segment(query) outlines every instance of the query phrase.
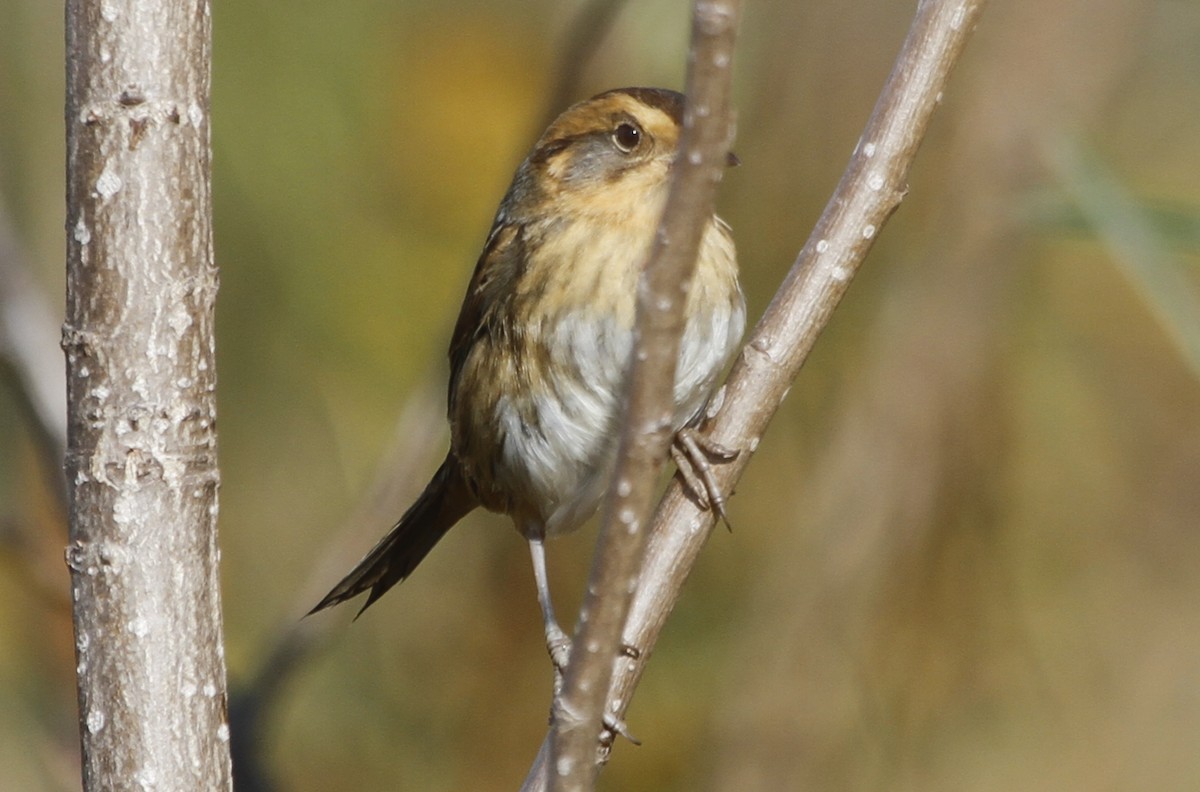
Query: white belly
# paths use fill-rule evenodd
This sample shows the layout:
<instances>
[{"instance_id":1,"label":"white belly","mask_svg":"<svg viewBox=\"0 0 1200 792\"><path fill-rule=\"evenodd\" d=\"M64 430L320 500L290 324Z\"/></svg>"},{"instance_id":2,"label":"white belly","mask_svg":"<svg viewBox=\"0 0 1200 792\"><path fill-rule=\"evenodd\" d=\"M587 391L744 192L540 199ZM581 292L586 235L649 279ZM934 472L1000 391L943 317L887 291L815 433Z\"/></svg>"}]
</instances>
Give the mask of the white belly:
<instances>
[{"instance_id":1,"label":"white belly","mask_svg":"<svg viewBox=\"0 0 1200 792\"><path fill-rule=\"evenodd\" d=\"M555 377L548 387L497 401L494 415L501 437L501 452L496 474L512 491L526 493L530 502L537 504L546 534L572 530L590 517L598 505L610 477L618 439L619 405L632 344L632 331L615 326L615 321L584 321L566 317L555 325L546 341L555 368L570 375ZM736 300L722 303L722 308L689 322L682 339L676 376L674 432L698 416L740 340L746 314L739 293Z\"/></svg>"}]
</instances>

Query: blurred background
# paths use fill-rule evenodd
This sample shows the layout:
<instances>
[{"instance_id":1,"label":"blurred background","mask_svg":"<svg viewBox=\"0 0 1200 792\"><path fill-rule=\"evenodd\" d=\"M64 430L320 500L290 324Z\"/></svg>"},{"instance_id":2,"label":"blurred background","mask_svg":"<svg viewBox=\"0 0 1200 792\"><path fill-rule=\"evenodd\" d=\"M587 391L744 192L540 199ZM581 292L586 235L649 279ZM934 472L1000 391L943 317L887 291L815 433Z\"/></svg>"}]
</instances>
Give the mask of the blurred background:
<instances>
[{"instance_id":1,"label":"blurred background","mask_svg":"<svg viewBox=\"0 0 1200 792\"><path fill-rule=\"evenodd\" d=\"M734 532L715 532L651 663L628 718L643 747L620 743L600 787L613 790L1200 790L1200 4L1192 0L1012 0L991 4L952 82L911 176L910 189L770 429L729 508ZM353 624L351 608L298 619L371 545L427 480L444 451L445 351L464 287L508 179L550 116L570 102L619 85L682 86L690 10L686 2L296 2L216 3L213 108L222 478L221 531L227 652L241 790L515 790L545 731L551 680L525 547L504 518L477 514L449 535L413 577ZM728 173L718 201L737 238L751 317L761 314L837 182L907 29L915 3L748 2L735 66L741 167ZM57 450L38 427L21 372L6 358L0 383L0 790L77 790L75 691ZM0 283L26 311L46 303L45 366L61 378L57 331L63 300L63 11L45 0L0 0ZM589 562L594 530L552 544L550 573L561 612L574 612Z\"/></svg>"}]
</instances>

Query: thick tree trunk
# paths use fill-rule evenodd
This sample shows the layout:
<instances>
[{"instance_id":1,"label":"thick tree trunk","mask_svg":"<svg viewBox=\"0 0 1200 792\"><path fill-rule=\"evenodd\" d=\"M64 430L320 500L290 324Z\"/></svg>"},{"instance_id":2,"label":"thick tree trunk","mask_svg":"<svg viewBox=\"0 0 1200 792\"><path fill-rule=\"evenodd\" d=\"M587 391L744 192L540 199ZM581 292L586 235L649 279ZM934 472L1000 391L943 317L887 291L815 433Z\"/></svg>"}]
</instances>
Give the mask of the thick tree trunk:
<instances>
[{"instance_id":1,"label":"thick tree trunk","mask_svg":"<svg viewBox=\"0 0 1200 792\"><path fill-rule=\"evenodd\" d=\"M68 379L68 445L66 469L70 499L70 566L76 637L84 790L231 788L216 535L218 472L216 454L213 313L218 277L212 260L209 123L210 13L207 0L67 0L67 309L63 337Z\"/></svg>"}]
</instances>

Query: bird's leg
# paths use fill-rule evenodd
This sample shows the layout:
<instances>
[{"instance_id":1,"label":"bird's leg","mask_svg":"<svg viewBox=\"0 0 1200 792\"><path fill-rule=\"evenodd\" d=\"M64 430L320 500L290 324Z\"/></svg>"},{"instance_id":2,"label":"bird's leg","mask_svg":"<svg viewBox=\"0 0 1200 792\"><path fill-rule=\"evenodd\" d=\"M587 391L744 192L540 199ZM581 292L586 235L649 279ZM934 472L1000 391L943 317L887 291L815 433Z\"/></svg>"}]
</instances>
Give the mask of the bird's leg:
<instances>
[{"instance_id":1,"label":"bird's leg","mask_svg":"<svg viewBox=\"0 0 1200 792\"><path fill-rule=\"evenodd\" d=\"M555 669L554 695L556 699L561 694L566 667L570 657L571 640L559 625L555 617L548 584L543 539L538 533L530 533L528 538L539 602L544 619L547 647ZM609 712L605 712L603 719L603 727L607 736L601 737L611 743L612 735L620 735L636 745L641 745L640 741L630 733L623 720Z\"/></svg>"},{"instance_id":2,"label":"bird's leg","mask_svg":"<svg viewBox=\"0 0 1200 792\"><path fill-rule=\"evenodd\" d=\"M547 576L543 537L536 533L530 533L528 537L539 604L543 615L547 648L555 668L556 684L556 692L559 687L570 656L571 640L559 625L555 617Z\"/></svg>"},{"instance_id":3,"label":"bird's leg","mask_svg":"<svg viewBox=\"0 0 1200 792\"><path fill-rule=\"evenodd\" d=\"M677 432L671 445L671 455L687 487L697 499L703 508L711 510L729 527L729 521L725 510L726 496L714 479L710 461L727 462L737 458L739 450L729 449L698 433L694 428L684 427Z\"/></svg>"}]
</instances>

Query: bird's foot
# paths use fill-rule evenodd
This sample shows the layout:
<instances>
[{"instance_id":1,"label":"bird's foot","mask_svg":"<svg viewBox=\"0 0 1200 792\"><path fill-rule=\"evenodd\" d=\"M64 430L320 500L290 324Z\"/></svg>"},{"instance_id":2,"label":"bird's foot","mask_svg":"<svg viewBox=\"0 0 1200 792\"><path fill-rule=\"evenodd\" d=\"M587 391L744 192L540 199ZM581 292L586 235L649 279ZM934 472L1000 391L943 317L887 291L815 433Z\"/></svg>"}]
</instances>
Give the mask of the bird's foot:
<instances>
[{"instance_id":1,"label":"bird's foot","mask_svg":"<svg viewBox=\"0 0 1200 792\"><path fill-rule=\"evenodd\" d=\"M570 658L572 641L556 623L546 629L547 649L554 667L554 699L556 703L561 701L566 671ZM605 712L602 721L603 728L600 739L602 745L610 747L617 735L636 745L641 745L641 741L632 734L624 721L614 713ZM629 653L637 651L630 647L623 647L622 651L629 656L637 656Z\"/></svg>"},{"instance_id":2,"label":"bird's foot","mask_svg":"<svg viewBox=\"0 0 1200 792\"><path fill-rule=\"evenodd\" d=\"M561 690L564 676L570 659L572 644L571 638L566 635L556 622L552 622L546 625L546 640L548 653L554 666L555 680L555 695L557 696Z\"/></svg>"},{"instance_id":3,"label":"bird's foot","mask_svg":"<svg viewBox=\"0 0 1200 792\"><path fill-rule=\"evenodd\" d=\"M730 449L698 433L694 428L686 427L677 432L671 447L671 455L687 488L704 509L713 511L722 522L732 531L725 508L727 498L713 476L712 462L725 463L736 459L740 452L736 449Z\"/></svg>"}]
</instances>

